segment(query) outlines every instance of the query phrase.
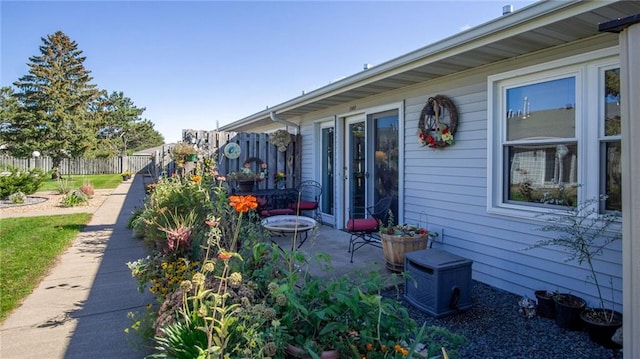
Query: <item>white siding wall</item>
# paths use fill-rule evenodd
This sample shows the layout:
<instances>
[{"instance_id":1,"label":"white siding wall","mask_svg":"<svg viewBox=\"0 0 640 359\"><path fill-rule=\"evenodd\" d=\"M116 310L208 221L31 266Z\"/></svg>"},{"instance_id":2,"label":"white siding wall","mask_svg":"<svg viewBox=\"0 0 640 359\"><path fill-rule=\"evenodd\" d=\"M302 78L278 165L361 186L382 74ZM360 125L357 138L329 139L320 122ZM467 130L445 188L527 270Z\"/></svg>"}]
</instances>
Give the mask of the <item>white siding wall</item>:
<instances>
[{"instance_id":1,"label":"white siding wall","mask_svg":"<svg viewBox=\"0 0 640 359\"><path fill-rule=\"evenodd\" d=\"M560 251L552 248L527 251L522 250L539 239L541 233L534 230L543 223L530 220L487 213L487 92L487 77L498 73L616 45L618 37L603 35L592 39L544 51L534 55L500 63L358 101L352 105L360 109L404 101L405 128L404 179L403 189L404 201L403 222L419 223L421 213L427 213L430 226L443 228L443 236L435 246L473 260L473 275L474 279L511 292L532 297L534 290L544 289L554 291L570 292L585 298L589 304L597 305L595 288L586 280L588 273L586 269L564 262L566 255ZM456 104L459 115L458 131L455 136L456 144L439 151L419 146L416 134L420 113L428 97L437 94L449 96ZM345 113L345 105L317 112L300 120L303 146L302 178L313 178L316 170L316 142L313 121ZM618 241L595 264L603 273L602 281L607 288L611 278L617 310L622 309L621 249ZM605 296L611 298L611 291L606 289Z\"/></svg>"}]
</instances>

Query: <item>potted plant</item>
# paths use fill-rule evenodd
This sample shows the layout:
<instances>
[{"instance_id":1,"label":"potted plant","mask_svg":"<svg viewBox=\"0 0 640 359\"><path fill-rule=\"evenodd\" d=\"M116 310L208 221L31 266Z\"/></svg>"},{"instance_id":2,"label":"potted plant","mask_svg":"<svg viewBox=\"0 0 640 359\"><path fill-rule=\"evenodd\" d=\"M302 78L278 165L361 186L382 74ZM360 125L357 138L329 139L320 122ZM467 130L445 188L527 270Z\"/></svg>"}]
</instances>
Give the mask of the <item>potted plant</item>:
<instances>
[{"instance_id":1,"label":"potted plant","mask_svg":"<svg viewBox=\"0 0 640 359\"><path fill-rule=\"evenodd\" d=\"M286 176L284 172L285 171L277 171L274 175L274 180L276 184L278 189L284 189L286 186Z\"/></svg>"},{"instance_id":2,"label":"potted plant","mask_svg":"<svg viewBox=\"0 0 640 359\"><path fill-rule=\"evenodd\" d=\"M583 326L580 317L581 312L583 311L586 305L586 301L580 297L567 293L557 293L553 295L553 299L555 312L555 321L558 327L570 330L580 330Z\"/></svg>"},{"instance_id":3,"label":"potted plant","mask_svg":"<svg viewBox=\"0 0 640 359\"><path fill-rule=\"evenodd\" d=\"M185 143L179 143L172 148L171 151L173 158L178 166L179 167L184 167L187 162L195 162L197 159L197 149L192 145Z\"/></svg>"},{"instance_id":4,"label":"potted plant","mask_svg":"<svg viewBox=\"0 0 640 359\"><path fill-rule=\"evenodd\" d=\"M241 192L252 192L255 182L260 182L265 179L268 173L267 166L263 161L255 157L251 157L245 161L240 171L232 172L227 175L227 179L236 181ZM255 172L250 165L254 162L257 163L257 169Z\"/></svg>"},{"instance_id":5,"label":"potted plant","mask_svg":"<svg viewBox=\"0 0 640 359\"><path fill-rule=\"evenodd\" d=\"M128 181L131 177L131 172L128 170L126 170L121 173L122 179L124 181Z\"/></svg>"},{"instance_id":6,"label":"potted plant","mask_svg":"<svg viewBox=\"0 0 640 359\"><path fill-rule=\"evenodd\" d=\"M554 293L550 292L546 290L539 290L534 292L537 300L537 305L536 312L539 316L544 318L555 319L556 315L555 310L555 304L553 299Z\"/></svg>"},{"instance_id":7,"label":"potted plant","mask_svg":"<svg viewBox=\"0 0 640 359\"><path fill-rule=\"evenodd\" d=\"M610 339L616 329L622 325L622 315L614 310L605 308L605 301L600 280L597 275L595 258L601 255L604 249L613 242L621 238L620 231L612 231L609 227L619 220L619 213L615 212L599 213L600 203L606 199L606 195L601 197L581 202L576 206L568 206L555 216L547 217L547 224L539 229L540 231L556 233L556 237L541 240L526 249L554 246L564 249L569 255L566 261L575 261L579 265L585 264L589 272L588 279L596 286L599 308L589 308L579 315L586 324L591 339L601 344L609 346L613 344ZM565 294L553 296L558 299L567 299L576 302ZM599 330L605 330L605 334L599 334Z\"/></svg>"},{"instance_id":8,"label":"potted plant","mask_svg":"<svg viewBox=\"0 0 640 359\"><path fill-rule=\"evenodd\" d=\"M404 254L408 252L425 249L427 248L429 238L435 239L438 233L430 232L425 228L417 226L405 224L394 224L394 219L390 210L387 224L380 222L379 230L382 246L387 268L392 271L401 272L404 268Z\"/></svg>"}]
</instances>

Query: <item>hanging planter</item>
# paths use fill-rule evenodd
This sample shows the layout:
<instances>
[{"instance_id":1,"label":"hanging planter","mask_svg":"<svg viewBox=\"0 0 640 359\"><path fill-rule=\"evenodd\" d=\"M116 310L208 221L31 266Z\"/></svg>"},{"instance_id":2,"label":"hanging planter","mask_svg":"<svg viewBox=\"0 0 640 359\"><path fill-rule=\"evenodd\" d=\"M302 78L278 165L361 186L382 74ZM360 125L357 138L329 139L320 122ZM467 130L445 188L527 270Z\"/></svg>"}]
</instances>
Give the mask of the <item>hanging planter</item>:
<instances>
[{"instance_id":1,"label":"hanging planter","mask_svg":"<svg viewBox=\"0 0 640 359\"><path fill-rule=\"evenodd\" d=\"M427 146L431 148L443 148L454 144L454 136L456 132L458 123L457 110L453 102L448 97L441 95L437 95L429 98L421 113L418 125L418 139L421 146Z\"/></svg>"},{"instance_id":2,"label":"hanging planter","mask_svg":"<svg viewBox=\"0 0 640 359\"><path fill-rule=\"evenodd\" d=\"M291 135L288 131L284 130L276 130L271 136L271 140L270 138L271 143L275 145L277 148L279 152L285 152L287 148L287 147L291 142Z\"/></svg>"}]
</instances>

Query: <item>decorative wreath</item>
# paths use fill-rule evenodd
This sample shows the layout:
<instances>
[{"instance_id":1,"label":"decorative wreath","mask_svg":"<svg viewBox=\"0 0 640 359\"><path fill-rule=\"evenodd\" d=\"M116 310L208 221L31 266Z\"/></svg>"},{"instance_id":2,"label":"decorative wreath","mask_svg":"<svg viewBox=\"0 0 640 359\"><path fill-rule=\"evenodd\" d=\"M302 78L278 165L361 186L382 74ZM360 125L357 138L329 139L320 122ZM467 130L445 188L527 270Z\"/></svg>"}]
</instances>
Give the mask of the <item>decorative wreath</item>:
<instances>
[{"instance_id":1,"label":"decorative wreath","mask_svg":"<svg viewBox=\"0 0 640 359\"><path fill-rule=\"evenodd\" d=\"M274 132L271 136L271 143L277 146L279 152L285 152L287 148L291 141L291 136L289 132L281 129Z\"/></svg>"},{"instance_id":2,"label":"decorative wreath","mask_svg":"<svg viewBox=\"0 0 640 359\"><path fill-rule=\"evenodd\" d=\"M447 97L442 95L437 95L428 99L421 113L418 125L418 138L421 146L427 146L431 148L442 148L453 144L458 121L456 108L452 101ZM449 124L443 122L446 114L449 118Z\"/></svg>"},{"instance_id":3,"label":"decorative wreath","mask_svg":"<svg viewBox=\"0 0 640 359\"><path fill-rule=\"evenodd\" d=\"M240 176L237 177L240 179L245 179L254 180L260 182L265 179L268 174L267 164L263 162L260 158L256 157L250 157L244 162L243 167L240 171ZM257 167L257 171L255 173L251 168L251 164L255 162Z\"/></svg>"}]
</instances>

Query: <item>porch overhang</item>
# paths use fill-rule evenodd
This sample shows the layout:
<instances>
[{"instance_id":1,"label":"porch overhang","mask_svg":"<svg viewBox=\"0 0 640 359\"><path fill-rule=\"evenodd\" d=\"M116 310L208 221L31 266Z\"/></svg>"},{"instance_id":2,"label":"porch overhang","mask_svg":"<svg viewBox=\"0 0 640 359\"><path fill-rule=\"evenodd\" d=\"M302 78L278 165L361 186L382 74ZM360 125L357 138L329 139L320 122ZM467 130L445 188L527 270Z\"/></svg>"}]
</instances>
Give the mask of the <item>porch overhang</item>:
<instances>
[{"instance_id":1,"label":"porch overhang","mask_svg":"<svg viewBox=\"0 0 640 359\"><path fill-rule=\"evenodd\" d=\"M330 107L344 105L346 113L351 104L361 99L397 89L516 57L579 40L596 36L613 36L599 32L598 25L616 18L622 18L640 12L640 2L624 1L615 2L577 1L545 1L537 3L473 28L327 85L219 128L224 131L249 131L253 128L271 124L271 112L285 120L299 119L310 113Z\"/></svg>"}]
</instances>

